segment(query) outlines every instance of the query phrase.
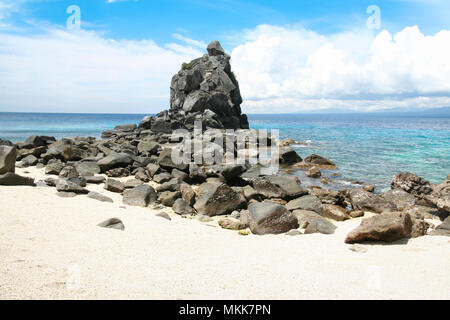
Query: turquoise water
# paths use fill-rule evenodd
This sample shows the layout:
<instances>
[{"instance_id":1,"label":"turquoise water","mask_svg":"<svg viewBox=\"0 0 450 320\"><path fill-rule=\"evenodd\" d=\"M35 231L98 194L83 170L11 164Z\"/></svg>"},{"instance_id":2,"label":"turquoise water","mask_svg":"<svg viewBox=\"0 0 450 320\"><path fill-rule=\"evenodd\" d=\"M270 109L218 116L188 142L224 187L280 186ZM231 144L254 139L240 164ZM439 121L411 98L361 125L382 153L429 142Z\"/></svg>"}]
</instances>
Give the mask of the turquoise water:
<instances>
[{"instance_id":1,"label":"turquoise water","mask_svg":"<svg viewBox=\"0 0 450 320\"><path fill-rule=\"evenodd\" d=\"M420 175L437 184L450 173L450 115L360 114L286 114L282 115L248 115L251 127L257 129L263 128L280 130L280 138L290 138L300 141L311 141L308 147L298 145L294 147L303 158L314 152L328 157L337 164L339 177L333 180L337 182L330 187L335 188L347 185L352 181L362 181L375 184L381 190L387 188L393 175L401 171L410 171ZM108 114L43 114L21 113L0 113L0 138L15 142L22 141L32 134L52 135L58 138L77 136L92 136L99 137L102 131L114 128L117 124L139 123L144 115ZM322 185L316 180L310 180L301 172L296 173L305 184ZM325 171L324 176L330 176L332 172Z\"/></svg>"}]
</instances>

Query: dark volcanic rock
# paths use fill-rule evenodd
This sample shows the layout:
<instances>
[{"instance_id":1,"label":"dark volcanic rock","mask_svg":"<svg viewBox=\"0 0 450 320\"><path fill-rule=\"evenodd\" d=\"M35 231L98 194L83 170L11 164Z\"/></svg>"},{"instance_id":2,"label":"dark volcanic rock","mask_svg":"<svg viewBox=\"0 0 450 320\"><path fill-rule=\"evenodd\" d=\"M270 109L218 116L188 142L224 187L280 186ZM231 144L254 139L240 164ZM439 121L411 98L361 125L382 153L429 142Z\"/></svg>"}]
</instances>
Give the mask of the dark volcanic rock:
<instances>
[{"instance_id":1,"label":"dark volcanic rock","mask_svg":"<svg viewBox=\"0 0 450 320\"><path fill-rule=\"evenodd\" d=\"M199 214L210 216L222 215L231 213L235 210L246 208L247 204L245 199L242 194L236 192L232 188L225 184L217 184L207 193L200 197L195 204L194 207Z\"/></svg>"},{"instance_id":2,"label":"dark volcanic rock","mask_svg":"<svg viewBox=\"0 0 450 320\"><path fill-rule=\"evenodd\" d=\"M330 160L322 156L315 154L311 154L311 155L305 158L303 162L307 163L324 166L335 166L335 164Z\"/></svg>"},{"instance_id":3,"label":"dark volcanic rock","mask_svg":"<svg viewBox=\"0 0 450 320\"><path fill-rule=\"evenodd\" d=\"M283 206L272 202L265 202L261 203L253 203L249 205L249 226L252 232L252 233L260 235L269 234L278 234L286 232L292 229L297 229L299 225L296 217Z\"/></svg>"},{"instance_id":4,"label":"dark volcanic rock","mask_svg":"<svg viewBox=\"0 0 450 320\"><path fill-rule=\"evenodd\" d=\"M385 211L396 211L397 207L392 203L386 200L381 197L374 194L366 191L362 189L353 189L349 191L349 193L351 202L354 209L359 210L370 211L376 213L381 213Z\"/></svg>"},{"instance_id":5,"label":"dark volcanic rock","mask_svg":"<svg viewBox=\"0 0 450 320\"><path fill-rule=\"evenodd\" d=\"M293 176L282 175L278 176L273 175L257 178L252 180L252 183L255 190L265 198L281 198L287 200L294 199L301 196L308 194L308 191L302 187L300 185L299 179Z\"/></svg>"},{"instance_id":6,"label":"dark volcanic rock","mask_svg":"<svg viewBox=\"0 0 450 320\"><path fill-rule=\"evenodd\" d=\"M39 136L33 135L26 139L24 143L26 145L30 145L35 147L42 146L46 146L56 141L57 140L53 137L47 136Z\"/></svg>"},{"instance_id":7,"label":"dark volcanic rock","mask_svg":"<svg viewBox=\"0 0 450 320\"><path fill-rule=\"evenodd\" d=\"M125 167L133 163L133 161L132 157L128 154L124 153L113 153L98 161L97 163L103 172L104 172L111 169L119 167Z\"/></svg>"},{"instance_id":8,"label":"dark volcanic rock","mask_svg":"<svg viewBox=\"0 0 450 320\"><path fill-rule=\"evenodd\" d=\"M61 178L63 179L58 179L56 183L56 187L57 191L62 192L72 192L78 194L86 194L90 192L76 183L66 179Z\"/></svg>"},{"instance_id":9,"label":"dark volcanic rock","mask_svg":"<svg viewBox=\"0 0 450 320\"><path fill-rule=\"evenodd\" d=\"M172 208L174 212L180 215L191 215L195 213L195 210L187 203L182 199L180 198L176 200L173 205Z\"/></svg>"},{"instance_id":10,"label":"dark volcanic rock","mask_svg":"<svg viewBox=\"0 0 450 320\"><path fill-rule=\"evenodd\" d=\"M391 189L401 189L416 196L424 194L426 195L431 193L433 191L430 182L414 174L407 172L402 172L402 173L395 175L392 180L391 185Z\"/></svg>"},{"instance_id":11,"label":"dark volcanic rock","mask_svg":"<svg viewBox=\"0 0 450 320\"><path fill-rule=\"evenodd\" d=\"M107 179L104 185L104 189L115 193L122 193L125 189L124 185L119 181L112 179Z\"/></svg>"},{"instance_id":12,"label":"dark volcanic rock","mask_svg":"<svg viewBox=\"0 0 450 320\"><path fill-rule=\"evenodd\" d=\"M176 165L172 159L172 149L168 148L165 148L160 154L158 158L158 163L160 167L170 171L175 168L182 171L187 172L188 172L189 168L189 165L184 163L177 164Z\"/></svg>"},{"instance_id":13,"label":"dark volcanic rock","mask_svg":"<svg viewBox=\"0 0 450 320\"><path fill-rule=\"evenodd\" d=\"M287 146L285 147L281 147L279 150L279 154L280 164L284 164L288 165L297 163L302 161L302 159L292 147Z\"/></svg>"},{"instance_id":14,"label":"dark volcanic rock","mask_svg":"<svg viewBox=\"0 0 450 320\"><path fill-rule=\"evenodd\" d=\"M26 177L21 176L11 172L9 172L2 175L0 175L0 185L7 186L35 186L34 179Z\"/></svg>"},{"instance_id":15,"label":"dark volcanic rock","mask_svg":"<svg viewBox=\"0 0 450 320\"><path fill-rule=\"evenodd\" d=\"M0 174L4 174L9 172L14 173L15 171L15 164L17 155L17 151L15 147L6 146L4 145L0 145Z\"/></svg>"},{"instance_id":16,"label":"dark volcanic rock","mask_svg":"<svg viewBox=\"0 0 450 320\"><path fill-rule=\"evenodd\" d=\"M286 208L289 210L297 210L299 209L304 210L313 211L321 215L323 214L323 206L320 200L316 196L310 195L305 195L303 196L298 198L290 201L290 202L286 204Z\"/></svg>"},{"instance_id":17,"label":"dark volcanic rock","mask_svg":"<svg viewBox=\"0 0 450 320\"><path fill-rule=\"evenodd\" d=\"M59 175L63 168L64 168L64 164L58 159L50 159L45 169L45 173L51 175Z\"/></svg>"},{"instance_id":18,"label":"dark volcanic rock","mask_svg":"<svg viewBox=\"0 0 450 320\"><path fill-rule=\"evenodd\" d=\"M231 69L230 62L230 56L224 53L219 43L215 41L208 46L208 54L183 65L181 70L172 78L170 102L172 117L168 117L156 116L155 122L152 126L152 130L156 129L160 130L175 129L175 127L181 127L192 128L194 120L200 120L205 127L218 128L225 128L236 129L241 128L248 129L248 123L247 117L241 113L240 105L242 102L238 83ZM155 123L159 121L158 119L162 119L157 129Z\"/></svg>"},{"instance_id":19,"label":"dark volcanic rock","mask_svg":"<svg viewBox=\"0 0 450 320\"><path fill-rule=\"evenodd\" d=\"M128 205L135 206L147 207L151 203L155 202L157 199L157 194L155 190L151 186L147 185L141 185L133 189L125 191L123 197L123 203Z\"/></svg>"}]
</instances>

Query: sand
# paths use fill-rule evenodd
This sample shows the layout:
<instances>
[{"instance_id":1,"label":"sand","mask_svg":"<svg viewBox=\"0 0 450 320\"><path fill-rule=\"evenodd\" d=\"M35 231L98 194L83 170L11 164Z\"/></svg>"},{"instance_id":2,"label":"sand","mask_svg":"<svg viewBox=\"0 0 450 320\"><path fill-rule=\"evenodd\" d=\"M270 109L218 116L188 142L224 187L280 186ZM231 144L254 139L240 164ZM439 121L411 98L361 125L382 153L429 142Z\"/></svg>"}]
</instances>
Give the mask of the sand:
<instances>
[{"instance_id":1,"label":"sand","mask_svg":"<svg viewBox=\"0 0 450 320\"><path fill-rule=\"evenodd\" d=\"M0 187L0 299L450 299L450 279L448 272L450 261L450 237L428 236L388 245L374 244L353 247L344 243L345 235L360 223L360 219L338 223L335 235L291 235L242 236L235 231L221 229L215 221L207 223L179 217L169 209L163 211L170 213L171 221L156 216L157 211L145 208L123 206L120 195L103 190L102 186L88 185L88 189L100 192L114 199L114 203L104 203L82 196L63 198L57 197L55 188L43 187ZM125 225L125 231L101 228L97 224L111 217L121 218ZM17 173L44 179L43 169L17 169Z\"/></svg>"}]
</instances>

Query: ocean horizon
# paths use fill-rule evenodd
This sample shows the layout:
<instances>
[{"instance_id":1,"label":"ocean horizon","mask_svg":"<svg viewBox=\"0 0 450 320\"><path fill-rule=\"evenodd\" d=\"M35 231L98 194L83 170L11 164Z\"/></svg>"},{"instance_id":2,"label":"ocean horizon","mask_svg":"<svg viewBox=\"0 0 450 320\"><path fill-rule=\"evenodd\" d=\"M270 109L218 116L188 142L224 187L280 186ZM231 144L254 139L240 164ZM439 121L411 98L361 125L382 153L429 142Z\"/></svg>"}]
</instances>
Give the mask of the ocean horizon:
<instances>
[{"instance_id":1,"label":"ocean horizon","mask_svg":"<svg viewBox=\"0 0 450 320\"><path fill-rule=\"evenodd\" d=\"M338 172L324 171L324 177L329 177L333 182L325 186L321 182L307 178L301 170L295 173L303 183L334 189L356 186L361 182L374 184L380 192L388 188L393 175L403 171L409 171L419 175L434 183L440 183L450 172L450 114L418 113L346 113L248 114L251 129L278 129L281 139L290 138L308 144L292 146L303 159L313 152L329 158L337 164ZM121 124L134 123L138 124L143 117L150 114L55 113L4 113L0 114L0 138L17 143L32 135L49 135L57 138L82 137L90 136L100 138L102 132ZM337 173L338 177L331 178L332 173Z\"/></svg>"}]
</instances>

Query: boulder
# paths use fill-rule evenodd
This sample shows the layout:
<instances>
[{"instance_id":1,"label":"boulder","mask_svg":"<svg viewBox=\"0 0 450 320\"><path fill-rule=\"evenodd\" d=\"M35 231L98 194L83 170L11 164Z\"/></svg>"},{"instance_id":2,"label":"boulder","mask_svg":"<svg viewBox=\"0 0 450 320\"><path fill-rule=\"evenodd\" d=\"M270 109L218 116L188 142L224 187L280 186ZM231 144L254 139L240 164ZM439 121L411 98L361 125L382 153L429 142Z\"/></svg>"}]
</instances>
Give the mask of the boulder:
<instances>
[{"instance_id":1,"label":"boulder","mask_svg":"<svg viewBox=\"0 0 450 320\"><path fill-rule=\"evenodd\" d=\"M97 225L100 226L98 227L114 229L124 231L125 229L125 227L123 223L120 219L116 218L111 218Z\"/></svg>"},{"instance_id":2,"label":"boulder","mask_svg":"<svg viewBox=\"0 0 450 320\"><path fill-rule=\"evenodd\" d=\"M315 212L306 210L296 210L292 212L297 219L300 227L305 229L305 234L319 233L326 234L333 234L337 227L326 219L321 216Z\"/></svg>"},{"instance_id":3,"label":"boulder","mask_svg":"<svg viewBox=\"0 0 450 320\"><path fill-rule=\"evenodd\" d=\"M332 161L322 156L315 154L311 154L311 155L305 158L303 162L321 166L336 166Z\"/></svg>"},{"instance_id":4,"label":"boulder","mask_svg":"<svg viewBox=\"0 0 450 320\"><path fill-rule=\"evenodd\" d=\"M20 161L17 165L17 167L22 168L26 168L31 166L35 166L38 162L38 158L33 155L28 155Z\"/></svg>"},{"instance_id":5,"label":"boulder","mask_svg":"<svg viewBox=\"0 0 450 320\"><path fill-rule=\"evenodd\" d=\"M128 205L135 206L147 207L150 203L154 203L157 199L157 194L153 187L146 185L140 185L133 189L128 190L124 191L123 198L123 203Z\"/></svg>"},{"instance_id":6,"label":"boulder","mask_svg":"<svg viewBox=\"0 0 450 320\"><path fill-rule=\"evenodd\" d=\"M94 176L97 174L101 173L101 169L99 165L95 162L91 161L86 161L82 162L79 162L75 164L75 168L76 168L80 176L84 176L85 177L90 176Z\"/></svg>"},{"instance_id":7,"label":"boulder","mask_svg":"<svg viewBox=\"0 0 450 320\"><path fill-rule=\"evenodd\" d=\"M190 185L184 183L180 185L180 190L182 197L182 198L188 205L193 206L196 200L196 195L193 189Z\"/></svg>"},{"instance_id":8,"label":"boulder","mask_svg":"<svg viewBox=\"0 0 450 320\"><path fill-rule=\"evenodd\" d=\"M78 171L72 166L66 166L60 171L59 176L61 178L68 178L66 179L75 178L79 176L79 175Z\"/></svg>"},{"instance_id":9,"label":"boulder","mask_svg":"<svg viewBox=\"0 0 450 320\"><path fill-rule=\"evenodd\" d=\"M59 179L58 179L56 183L56 187L57 191L62 192L72 192L78 194L87 194L90 192L89 191L83 188L83 187L76 183L67 179L61 178Z\"/></svg>"},{"instance_id":10,"label":"boulder","mask_svg":"<svg viewBox=\"0 0 450 320\"><path fill-rule=\"evenodd\" d=\"M115 127L113 131L120 132L131 132L137 129L137 125L135 124L125 124L123 125L119 125Z\"/></svg>"},{"instance_id":11,"label":"boulder","mask_svg":"<svg viewBox=\"0 0 450 320\"><path fill-rule=\"evenodd\" d=\"M157 142L153 141L144 141L146 140L139 142L138 146L137 147L139 153L145 153L149 155L157 154L159 148L159 144Z\"/></svg>"},{"instance_id":12,"label":"boulder","mask_svg":"<svg viewBox=\"0 0 450 320\"><path fill-rule=\"evenodd\" d=\"M289 165L297 163L302 161L302 159L293 148L292 148L288 146L284 147L279 148L279 160L280 164Z\"/></svg>"},{"instance_id":13,"label":"boulder","mask_svg":"<svg viewBox=\"0 0 450 320\"><path fill-rule=\"evenodd\" d=\"M402 173L395 175L392 180L391 185L391 189L401 189L415 196L422 195L428 195L433 191L430 182L416 175L409 172L402 172Z\"/></svg>"},{"instance_id":14,"label":"boulder","mask_svg":"<svg viewBox=\"0 0 450 320\"><path fill-rule=\"evenodd\" d=\"M152 163L151 163L146 166L146 169L149 177L152 178L157 174L159 174L161 171L161 169L159 165Z\"/></svg>"},{"instance_id":15,"label":"boulder","mask_svg":"<svg viewBox=\"0 0 450 320\"><path fill-rule=\"evenodd\" d=\"M105 172L111 169L119 167L125 167L132 164L133 163L133 159L132 158L129 154L123 153L111 153L111 154L104 158L98 161L97 163L103 172Z\"/></svg>"},{"instance_id":16,"label":"boulder","mask_svg":"<svg viewBox=\"0 0 450 320\"><path fill-rule=\"evenodd\" d=\"M176 214L183 215L191 215L195 213L195 210L187 203L182 199L180 198L173 203L172 209Z\"/></svg>"},{"instance_id":17,"label":"boulder","mask_svg":"<svg viewBox=\"0 0 450 320\"><path fill-rule=\"evenodd\" d=\"M359 210L368 211L376 213L381 213L385 211L396 211L397 207L392 203L386 200L381 197L374 194L366 191L362 189L353 189L349 191L350 200L352 205L355 210Z\"/></svg>"},{"instance_id":18,"label":"boulder","mask_svg":"<svg viewBox=\"0 0 450 320\"><path fill-rule=\"evenodd\" d=\"M174 203L177 199L181 198L181 192L177 191L164 191L159 194L158 199L159 203L160 203L165 206L170 207L172 207Z\"/></svg>"},{"instance_id":19,"label":"boulder","mask_svg":"<svg viewBox=\"0 0 450 320\"><path fill-rule=\"evenodd\" d=\"M0 174L10 173L14 173L15 171L15 166L17 155L17 151L15 147L8 146L4 145L0 145Z\"/></svg>"},{"instance_id":20,"label":"boulder","mask_svg":"<svg viewBox=\"0 0 450 320\"><path fill-rule=\"evenodd\" d=\"M119 181L112 179L107 179L104 185L104 189L115 193L122 193L125 189L124 185Z\"/></svg>"},{"instance_id":21,"label":"boulder","mask_svg":"<svg viewBox=\"0 0 450 320\"><path fill-rule=\"evenodd\" d=\"M278 234L287 232L292 229L297 229L299 225L296 217L283 206L276 203L266 202L261 203L253 203L249 205L249 226L252 232L253 233L258 235L271 234Z\"/></svg>"},{"instance_id":22,"label":"boulder","mask_svg":"<svg viewBox=\"0 0 450 320\"><path fill-rule=\"evenodd\" d=\"M344 204L345 200L345 195L341 192L334 191L325 189L313 188L311 191L311 195L318 197L320 201L324 204L331 204L340 206Z\"/></svg>"},{"instance_id":23,"label":"boulder","mask_svg":"<svg viewBox=\"0 0 450 320\"><path fill-rule=\"evenodd\" d=\"M170 181L172 178L171 174L170 174L166 172L162 172L164 173L155 174L157 175L153 176L153 181L160 184Z\"/></svg>"},{"instance_id":24,"label":"boulder","mask_svg":"<svg viewBox=\"0 0 450 320\"><path fill-rule=\"evenodd\" d=\"M260 177L252 180L253 187L257 192L265 198L281 198L287 200L294 199L301 196L308 194L307 190L300 186L300 182L297 177L284 175L270 176Z\"/></svg>"},{"instance_id":25,"label":"boulder","mask_svg":"<svg viewBox=\"0 0 450 320\"><path fill-rule=\"evenodd\" d=\"M286 204L286 208L291 211L296 210L302 210L313 211L321 215L323 214L323 206L321 202L317 197L310 195L306 195L299 198L292 200Z\"/></svg>"},{"instance_id":26,"label":"boulder","mask_svg":"<svg viewBox=\"0 0 450 320\"><path fill-rule=\"evenodd\" d=\"M212 187L210 191L199 198L195 203L194 207L199 214L210 216L229 214L235 210L241 209L245 209L247 205L246 201L242 194L236 192L232 188L225 184L217 184Z\"/></svg>"},{"instance_id":27,"label":"boulder","mask_svg":"<svg viewBox=\"0 0 450 320\"><path fill-rule=\"evenodd\" d=\"M317 167L313 167L307 171L306 171L305 175L311 178L320 178L322 174L321 173L320 169L318 169Z\"/></svg>"},{"instance_id":28,"label":"boulder","mask_svg":"<svg viewBox=\"0 0 450 320\"><path fill-rule=\"evenodd\" d=\"M409 214L402 215L386 214L378 215L362 220L361 224L347 235L345 242L349 244L370 241L375 241L392 242L401 239L410 237L413 223Z\"/></svg>"},{"instance_id":29,"label":"boulder","mask_svg":"<svg viewBox=\"0 0 450 320\"><path fill-rule=\"evenodd\" d=\"M85 151L75 146L67 146L61 151L61 155L64 159L66 161L77 161L83 159L86 155Z\"/></svg>"},{"instance_id":30,"label":"boulder","mask_svg":"<svg viewBox=\"0 0 450 320\"><path fill-rule=\"evenodd\" d=\"M11 172L8 172L0 176L0 185L5 186L35 186L34 179L26 177L21 176Z\"/></svg>"},{"instance_id":31,"label":"boulder","mask_svg":"<svg viewBox=\"0 0 450 320\"><path fill-rule=\"evenodd\" d=\"M47 136L39 136L33 135L26 139L24 143L26 145L37 147L40 146L46 146L55 142L57 142L56 141L55 137Z\"/></svg>"},{"instance_id":32,"label":"boulder","mask_svg":"<svg viewBox=\"0 0 450 320\"><path fill-rule=\"evenodd\" d=\"M124 184L125 189L131 189L143 184L144 183L140 180L136 179L128 179Z\"/></svg>"},{"instance_id":33,"label":"boulder","mask_svg":"<svg viewBox=\"0 0 450 320\"><path fill-rule=\"evenodd\" d=\"M323 211L323 217L338 221L343 221L349 219L350 219L350 217L345 209L339 206L334 205L330 204L325 204L324 203L322 213Z\"/></svg>"},{"instance_id":34,"label":"boulder","mask_svg":"<svg viewBox=\"0 0 450 320\"><path fill-rule=\"evenodd\" d=\"M49 175L59 175L63 168L64 168L64 164L58 159L50 159L45 168L45 173Z\"/></svg>"},{"instance_id":35,"label":"boulder","mask_svg":"<svg viewBox=\"0 0 450 320\"><path fill-rule=\"evenodd\" d=\"M396 205L397 209L401 211L404 210L408 209L412 207L416 204L416 198L411 194L401 189L393 189L395 190L390 190L385 193L382 195L384 199Z\"/></svg>"},{"instance_id":36,"label":"boulder","mask_svg":"<svg viewBox=\"0 0 450 320\"><path fill-rule=\"evenodd\" d=\"M172 159L172 149L170 148L165 148L160 154L157 161L160 167L170 171L175 168L182 171L187 172L189 171L189 165L185 163L175 164Z\"/></svg>"}]
</instances>

